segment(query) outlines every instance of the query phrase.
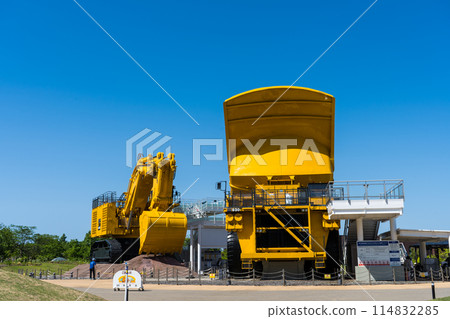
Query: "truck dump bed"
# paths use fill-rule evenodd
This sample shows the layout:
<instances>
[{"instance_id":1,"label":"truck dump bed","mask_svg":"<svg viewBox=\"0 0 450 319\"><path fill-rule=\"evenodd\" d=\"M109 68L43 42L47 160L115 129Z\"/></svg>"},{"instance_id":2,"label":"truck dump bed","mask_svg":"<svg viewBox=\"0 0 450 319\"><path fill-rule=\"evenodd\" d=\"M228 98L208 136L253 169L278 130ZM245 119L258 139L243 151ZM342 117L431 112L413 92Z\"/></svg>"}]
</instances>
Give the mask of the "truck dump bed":
<instances>
[{"instance_id":1,"label":"truck dump bed","mask_svg":"<svg viewBox=\"0 0 450 319\"><path fill-rule=\"evenodd\" d=\"M270 183L275 184L277 180L283 181L290 180L292 184L308 185L310 183L326 183L333 179L334 163L334 97L328 94L307 88L295 87L278 86L252 90L237 95L228 99L224 102L224 110L228 157L229 161L228 166L232 191L254 188L256 183L266 185ZM250 156L252 147L257 150L260 156ZM286 149L282 150L282 143L289 144Z\"/></svg>"}]
</instances>

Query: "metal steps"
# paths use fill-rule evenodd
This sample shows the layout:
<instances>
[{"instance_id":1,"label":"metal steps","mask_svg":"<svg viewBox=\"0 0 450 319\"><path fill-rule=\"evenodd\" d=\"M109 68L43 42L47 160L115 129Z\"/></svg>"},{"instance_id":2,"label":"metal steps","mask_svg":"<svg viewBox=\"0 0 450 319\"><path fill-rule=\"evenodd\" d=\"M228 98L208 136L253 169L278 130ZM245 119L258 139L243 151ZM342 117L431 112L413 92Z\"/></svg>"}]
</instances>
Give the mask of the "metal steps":
<instances>
[{"instance_id":1,"label":"metal steps","mask_svg":"<svg viewBox=\"0 0 450 319\"><path fill-rule=\"evenodd\" d=\"M364 240L376 240L378 235L378 231L380 223L380 221L368 219L364 219L363 222L363 226ZM355 220L350 220L349 225L348 231L347 244L354 243L357 241L356 222Z\"/></svg>"}]
</instances>

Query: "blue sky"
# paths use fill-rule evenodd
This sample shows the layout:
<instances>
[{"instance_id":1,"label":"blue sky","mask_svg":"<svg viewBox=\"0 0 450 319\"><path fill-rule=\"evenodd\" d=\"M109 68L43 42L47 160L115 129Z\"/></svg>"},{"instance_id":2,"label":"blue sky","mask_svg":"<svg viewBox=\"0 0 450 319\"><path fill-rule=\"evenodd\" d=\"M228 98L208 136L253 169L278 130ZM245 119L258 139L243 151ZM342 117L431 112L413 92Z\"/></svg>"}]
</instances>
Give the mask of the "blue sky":
<instances>
[{"instance_id":1,"label":"blue sky","mask_svg":"<svg viewBox=\"0 0 450 319\"><path fill-rule=\"evenodd\" d=\"M184 197L197 198L221 195L214 188L214 182L228 178L226 161L203 162L200 167L192 166L192 138L224 138L223 100L238 93L259 87L291 84L373 1L232 1L222 2L198 1L78 1L82 6L200 123L198 127L73 1L12 1L4 4L0 13L0 150L0 223L35 225L40 233L65 234L70 238L82 238L90 228L91 198L107 190L125 191L131 170L125 164L125 141L146 127L172 137L170 143L179 164L175 185L183 192L196 178L201 178ZM405 228L450 229L446 204L449 173L450 107L449 83L450 69L450 22L448 15L450 4L446 1L390 1L380 0L296 84L326 92L336 97L335 180L401 178L405 180L406 208L397 225Z\"/></svg>"}]
</instances>

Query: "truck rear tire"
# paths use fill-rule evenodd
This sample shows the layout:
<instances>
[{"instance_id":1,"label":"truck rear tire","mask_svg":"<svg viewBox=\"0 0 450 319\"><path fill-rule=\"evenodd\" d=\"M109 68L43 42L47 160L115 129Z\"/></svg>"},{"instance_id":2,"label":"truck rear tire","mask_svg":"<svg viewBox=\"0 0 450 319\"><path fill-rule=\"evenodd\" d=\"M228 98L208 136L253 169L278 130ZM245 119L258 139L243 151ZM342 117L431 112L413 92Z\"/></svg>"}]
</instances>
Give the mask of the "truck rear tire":
<instances>
[{"instance_id":1,"label":"truck rear tire","mask_svg":"<svg viewBox=\"0 0 450 319\"><path fill-rule=\"evenodd\" d=\"M239 242L237 232L229 232L227 236L227 263L230 274L233 277L242 273L242 264L240 256L241 254L241 250Z\"/></svg>"},{"instance_id":2,"label":"truck rear tire","mask_svg":"<svg viewBox=\"0 0 450 319\"><path fill-rule=\"evenodd\" d=\"M328 273L333 273L339 271L340 267L340 238L339 231L337 230L333 230L329 232L328 239L326 247L326 249L328 256L326 262L326 268L325 272Z\"/></svg>"}]
</instances>

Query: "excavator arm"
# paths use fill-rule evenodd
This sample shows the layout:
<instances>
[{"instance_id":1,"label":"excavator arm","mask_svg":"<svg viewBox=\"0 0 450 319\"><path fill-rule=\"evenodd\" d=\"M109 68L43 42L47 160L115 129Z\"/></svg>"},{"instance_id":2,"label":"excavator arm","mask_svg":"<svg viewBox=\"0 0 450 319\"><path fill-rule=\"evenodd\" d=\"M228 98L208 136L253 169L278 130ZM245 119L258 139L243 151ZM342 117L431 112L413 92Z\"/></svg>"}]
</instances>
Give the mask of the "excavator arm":
<instances>
[{"instance_id":1,"label":"excavator arm","mask_svg":"<svg viewBox=\"0 0 450 319\"><path fill-rule=\"evenodd\" d=\"M139 254L171 254L181 252L187 229L187 217L181 213L175 213L171 210L179 204L173 202L173 181L176 169L176 162L173 153L164 158L164 153L160 152L155 157L151 156L140 158L129 180L127 191L117 200L114 192L108 192L99 196L93 200L91 226L91 238L103 238L92 251L92 255L105 261L113 262L126 253L127 258L131 258L139 252L132 246L137 238L140 240Z\"/></svg>"},{"instance_id":2,"label":"excavator arm","mask_svg":"<svg viewBox=\"0 0 450 319\"><path fill-rule=\"evenodd\" d=\"M163 152L159 152L156 157L149 156L140 159L137 164L130 179L127 191L125 194L125 202L123 208L119 214L129 222L134 216L139 218L140 240L140 246L139 253L153 254L162 253L173 253L181 251L186 233L187 227L187 219L184 214L172 212L173 207L178 206L173 201L173 181L176 169L176 162L172 153L165 157Z\"/></svg>"},{"instance_id":3,"label":"excavator arm","mask_svg":"<svg viewBox=\"0 0 450 319\"><path fill-rule=\"evenodd\" d=\"M125 200L122 208L118 212L119 218L127 220L127 230L129 230L132 218L135 217L139 217L142 212L147 208L148 200L151 194L151 191L153 187L153 180L155 168L155 164L152 156L140 158L134 170L129 181L127 191L123 195Z\"/></svg>"}]
</instances>

